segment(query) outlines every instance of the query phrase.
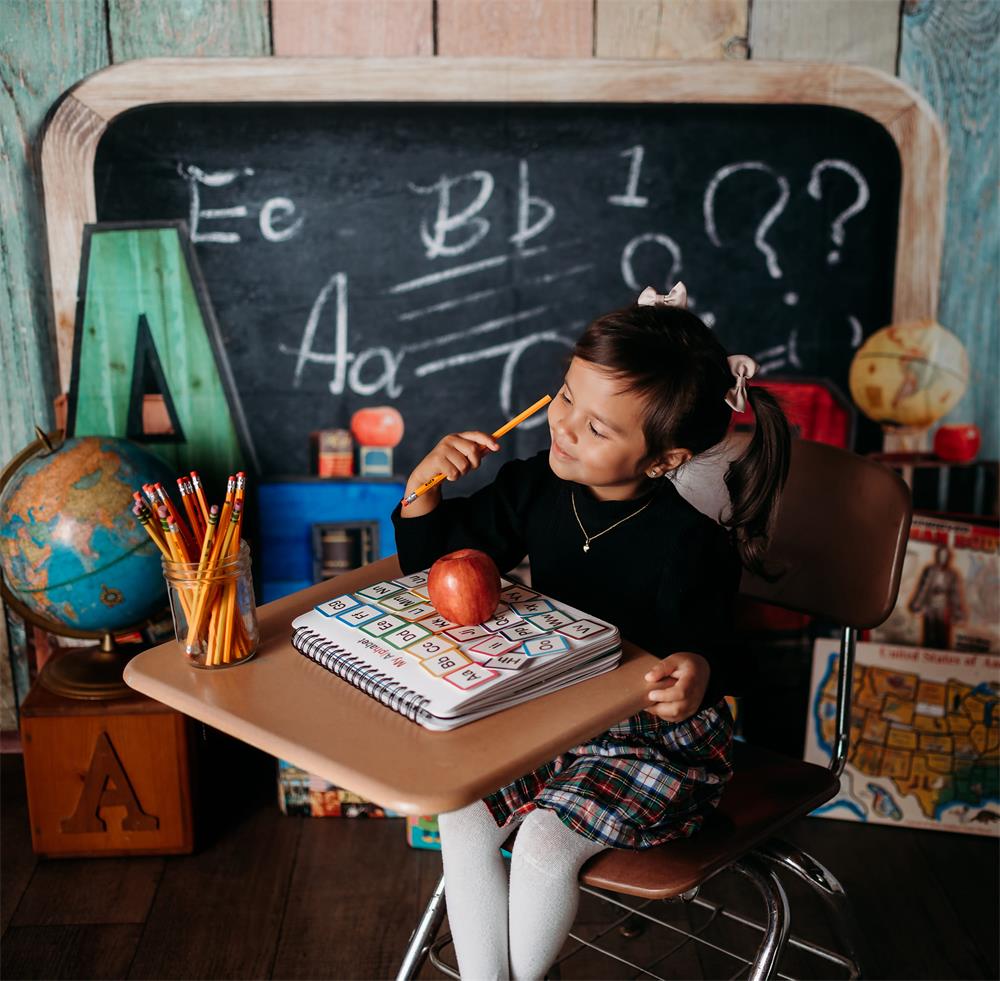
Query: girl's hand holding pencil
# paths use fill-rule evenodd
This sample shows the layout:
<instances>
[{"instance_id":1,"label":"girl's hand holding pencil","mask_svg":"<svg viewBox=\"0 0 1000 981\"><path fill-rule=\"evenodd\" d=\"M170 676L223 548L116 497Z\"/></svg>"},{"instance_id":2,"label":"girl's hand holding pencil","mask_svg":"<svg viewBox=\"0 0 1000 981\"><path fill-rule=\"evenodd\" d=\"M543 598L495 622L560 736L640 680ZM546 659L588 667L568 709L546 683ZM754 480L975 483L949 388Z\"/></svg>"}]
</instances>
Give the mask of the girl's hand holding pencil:
<instances>
[{"instance_id":1,"label":"girl's hand holding pencil","mask_svg":"<svg viewBox=\"0 0 1000 981\"><path fill-rule=\"evenodd\" d=\"M499 444L488 434L476 430L446 435L416 466L408 479L402 511L403 516L413 517L431 510L439 503L441 493L439 485L442 480L454 481L480 466L481 461L487 453L499 450Z\"/></svg>"},{"instance_id":2,"label":"girl's hand holding pencil","mask_svg":"<svg viewBox=\"0 0 1000 981\"><path fill-rule=\"evenodd\" d=\"M403 517L416 517L432 511L440 501L440 491L437 486L444 480L453 481L478 468L485 453L498 451L500 447L497 440L551 401L551 396L545 396L491 434L478 431L467 431L446 435L434 448L413 470L406 485L406 492L400 509Z\"/></svg>"}]
</instances>

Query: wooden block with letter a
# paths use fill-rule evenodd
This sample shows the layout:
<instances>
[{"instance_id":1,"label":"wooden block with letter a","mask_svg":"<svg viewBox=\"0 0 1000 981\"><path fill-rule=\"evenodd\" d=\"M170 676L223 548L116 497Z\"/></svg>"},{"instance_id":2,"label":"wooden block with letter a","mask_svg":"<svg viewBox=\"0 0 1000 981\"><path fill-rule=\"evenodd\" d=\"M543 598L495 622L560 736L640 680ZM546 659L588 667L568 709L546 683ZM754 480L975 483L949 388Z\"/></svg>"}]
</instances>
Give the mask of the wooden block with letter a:
<instances>
[{"instance_id":1,"label":"wooden block with letter a","mask_svg":"<svg viewBox=\"0 0 1000 981\"><path fill-rule=\"evenodd\" d=\"M184 715L138 693L111 700L80 700L55 695L36 683L21 707L21 730L33 848L36 853L53 856L160 854L190 853L193 849L193 822L188 730L189 722Z\"/></svg>"}]
</instances>

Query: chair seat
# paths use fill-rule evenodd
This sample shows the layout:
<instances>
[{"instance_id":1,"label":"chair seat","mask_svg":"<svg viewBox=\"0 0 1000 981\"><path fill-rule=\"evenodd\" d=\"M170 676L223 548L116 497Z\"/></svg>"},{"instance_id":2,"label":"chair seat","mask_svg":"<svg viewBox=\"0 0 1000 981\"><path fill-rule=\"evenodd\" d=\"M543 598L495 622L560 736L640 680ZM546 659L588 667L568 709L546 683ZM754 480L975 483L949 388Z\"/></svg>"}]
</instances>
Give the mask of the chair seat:
<instances>
[{"instance_id":1,"label":"chair seat","mask_svg":"<svg viewBox=\"0 0 1000 981\"><path fill-rule=\"evenodd\" d=\"M593 887L644 898L658 899L671 898L694 888L773 835L778 829L832 798L839 790L839 780L828 769L738 742L734 745L734 774L718 806L695 835L642 851L608 850L595 857L581 872L581 882Z\"/></svg>"}]
</instances>

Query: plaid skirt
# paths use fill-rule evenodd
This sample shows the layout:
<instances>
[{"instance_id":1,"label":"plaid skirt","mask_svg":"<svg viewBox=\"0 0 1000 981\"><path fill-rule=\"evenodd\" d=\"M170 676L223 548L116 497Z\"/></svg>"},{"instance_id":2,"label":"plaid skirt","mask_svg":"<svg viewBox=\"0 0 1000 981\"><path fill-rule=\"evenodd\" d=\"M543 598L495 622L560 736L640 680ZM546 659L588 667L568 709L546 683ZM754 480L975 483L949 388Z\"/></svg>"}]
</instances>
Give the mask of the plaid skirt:
<instances>
[{"instance_id":1,"label":"plaid skirt","mask_svg":"<svg viewBox=\"0 0 1000 981\"><path fill-rule=\"evenodd\" d=\"M701 827L707 813L716 806L731 775L733 721L725 700L680 723L670 723L644 712L617 724L597 737L570 750L484 799L499 828L537 807L553 810L569 828L589 839L616 848L645 849L673 839L690 836Z\"/></svg>"}]
</instances>

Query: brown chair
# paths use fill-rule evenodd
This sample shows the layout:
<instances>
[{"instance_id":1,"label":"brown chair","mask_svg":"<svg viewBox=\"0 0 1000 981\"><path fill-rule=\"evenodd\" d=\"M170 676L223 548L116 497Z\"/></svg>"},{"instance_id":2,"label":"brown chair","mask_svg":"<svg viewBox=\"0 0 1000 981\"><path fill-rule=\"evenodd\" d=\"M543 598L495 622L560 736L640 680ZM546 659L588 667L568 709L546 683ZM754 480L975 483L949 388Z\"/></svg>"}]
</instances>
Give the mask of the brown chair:
<instances>
[{"instance_id":1,"label":"brown chair","mask_svg":"<svg viewBox=\"0 0 1000 981\"><path fill-rule=\"evenodd\" d=\"M609 850L595 857L581 872L582 889L616 903L607 893L654 899L683 899L713 906L696 896L701 885L726 868L745 876L760 891L767 915L762 941L750 965L750 979L771 978L788 939L790 912L777 869L791 871L816 888L839 915L844 954L823 950L796 938L797 945L841 964L853 978L860 976L844 893L835 877L817 861L775 835L786 825L834 797L848 754L851 688L857 631L879 625L895 605L911 516L910 490L894 472L875 462L837 448L802 440L794 441L789 476L766 563L780 575L771 583L745 572L740 588L744 595L841 624L835 746L829 769L741 743L735 745L735 774L718 807L695 836L643 851ZM455 977L459 976L436 955L448 938L432 943L443 916L443 883L439 883L404 960L397 978L413 978L429 950L436 966ZM742 444L739 439L687 481L680 492L707 514L718 510L718 478ZM627 915L663 923L642 910Z\"/></svg>"}]
</instances>

